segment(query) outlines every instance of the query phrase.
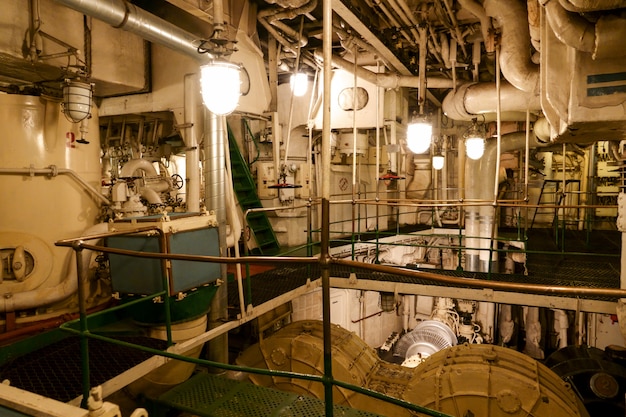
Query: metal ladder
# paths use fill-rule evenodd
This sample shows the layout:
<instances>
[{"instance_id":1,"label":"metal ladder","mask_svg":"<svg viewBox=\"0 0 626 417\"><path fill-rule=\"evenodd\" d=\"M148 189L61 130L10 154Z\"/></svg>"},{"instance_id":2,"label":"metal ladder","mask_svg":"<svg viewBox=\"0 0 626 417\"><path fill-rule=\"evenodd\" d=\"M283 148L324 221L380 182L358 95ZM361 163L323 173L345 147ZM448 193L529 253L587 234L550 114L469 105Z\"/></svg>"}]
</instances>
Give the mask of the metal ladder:
<instances>
[{"instance_id":1,"label":"metal ladder","mask_svg":"<svg viewBox=\"0 0 626 417\"><path fill-rule=\"evenodd\" d=\"M551 179L545 179L543 182L537 205L539 206L543 205L558 206L564 205L566 195L571 194L576 196L576 204L579 204L580 186L580 180L574 179L559 180ZM559 211L563 211L563 222L565 222L565 208L559 207L555 207L543 208L537 207L533 216L530 227L531 229L533 229L537 214L553 214L552 226L557 227L559 226ZM552 201L547 201L549 196L553 196ZM561 186L565 183L564 189L562 191ZM554 191L550 191L549 188L554 188ZM578 221L578 216L573 220Z\"/></svg>"}]
</instances>

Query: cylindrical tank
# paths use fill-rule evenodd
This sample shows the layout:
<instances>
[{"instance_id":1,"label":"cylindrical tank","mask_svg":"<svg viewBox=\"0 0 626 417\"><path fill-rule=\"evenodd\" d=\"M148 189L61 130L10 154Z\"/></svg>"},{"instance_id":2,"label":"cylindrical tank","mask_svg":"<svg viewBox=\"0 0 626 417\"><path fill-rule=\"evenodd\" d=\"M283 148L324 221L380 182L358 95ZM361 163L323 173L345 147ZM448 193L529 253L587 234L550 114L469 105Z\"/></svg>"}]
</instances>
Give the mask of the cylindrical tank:
<instances>
[{"instance_id":1,"label":"cylindrical tank","mask_svg":"<svg viewBox=\"0 0 626 417\"><path fill-rule=\"evenodd\" d=\"M61 111L60 102L35 96L1 94L0 99L0 186L3 196L0 200L0 256L5 268L0 270L0 293L6 294L0 303L0 312L17 311L40 307L38 313L51 313L49 296L43 297L45 292L57 294L62 299L73 285L64 284L72 268L71 249L55 247L54 242L61 239L80 236L86 229L95 224L100 203L82 184L69 174L74 173L92 187L100 188L100 154L98 122L94 106L86 138L89 143L80 143L80 125L67 121ZM26 292L33 292L27 297L19 297ZM75 273L69 279L76 280Z\"/></svg>"},{"instance_id":2,"label":"cylindrical tank","mask_svg":"<svg viewBox=\"0 0 626 417\"><path fill-rule=\"evenodd\" d=\"M156 369L129 385L128 388L130 394L136 396L140 395L155 398L172 387L181 383L188 379L192 374L196 366L194 363L173 360ZM198 336L205 332L207 328L207 316L205 315L192 320L172 325L171 331L172 339L175 343L180 343ZM164 326L156 326L149 329L149 336L156 339L167 340L167 334ZM198 358L203 348L202 344L183 353L186 356Z\"/></svg>"}]
</instances>

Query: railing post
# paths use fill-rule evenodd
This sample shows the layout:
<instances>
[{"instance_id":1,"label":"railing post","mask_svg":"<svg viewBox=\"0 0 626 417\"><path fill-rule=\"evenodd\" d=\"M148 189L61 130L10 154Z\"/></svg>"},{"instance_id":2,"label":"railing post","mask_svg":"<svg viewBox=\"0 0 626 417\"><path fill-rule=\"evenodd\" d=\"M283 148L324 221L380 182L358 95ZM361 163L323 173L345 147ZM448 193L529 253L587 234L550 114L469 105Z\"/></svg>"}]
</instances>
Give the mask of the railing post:
<instances>
[{"instance_id":1,"label":"railing post","mask_svg":"<svg viewBox=\"0 0 626 417\"><path fill-rule=\"evenodd\" d=\"M88 409L87 403L90 393L90 379L89 360L88 339L87 334L88 330L85 295L85 282L83 262L83 252L82 241L75 241L72 245L75 255L77 271L77 291L79 307L80 329L80 345L81 357L82 379L82 393L81 408Z\"/></svg>"}]
</instances>

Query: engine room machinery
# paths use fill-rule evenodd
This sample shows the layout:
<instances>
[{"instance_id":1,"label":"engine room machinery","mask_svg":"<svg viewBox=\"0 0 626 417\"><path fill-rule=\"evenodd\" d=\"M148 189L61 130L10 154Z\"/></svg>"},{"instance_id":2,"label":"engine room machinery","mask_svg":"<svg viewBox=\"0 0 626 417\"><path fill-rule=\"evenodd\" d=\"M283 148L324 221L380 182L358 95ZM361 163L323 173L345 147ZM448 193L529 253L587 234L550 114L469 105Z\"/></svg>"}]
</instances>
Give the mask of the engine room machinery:
<instances>
[{"instance_id":1,"label":"engine room machinery","mask_svg":"<svg viewBox=\"0 0 626 417\"><path fill-rule=\"evenodd\" d=\"M479 344L465 344L451 347L430 355L418 367L410 368L380 360L375 351L352 333L334 324L331 328L333 356L332 362L333 378L378 391L435 410L457 416L480 416L507 417L512 415L539 416L589 417L582 403L568 384L547 367L517 351L493 345ZM237 360L238 364L260 368L323 375L323 352L322 323L318 321L299 321L290 324L271 336L245 350ZM389 416L409 416L414 414L404 409L342 388L335 388L332 396L336 403ZM293 379L249 374L248 378L255 384L312 396L323 399L324 389L323 384Z\"/></svg>"}]
</instances>

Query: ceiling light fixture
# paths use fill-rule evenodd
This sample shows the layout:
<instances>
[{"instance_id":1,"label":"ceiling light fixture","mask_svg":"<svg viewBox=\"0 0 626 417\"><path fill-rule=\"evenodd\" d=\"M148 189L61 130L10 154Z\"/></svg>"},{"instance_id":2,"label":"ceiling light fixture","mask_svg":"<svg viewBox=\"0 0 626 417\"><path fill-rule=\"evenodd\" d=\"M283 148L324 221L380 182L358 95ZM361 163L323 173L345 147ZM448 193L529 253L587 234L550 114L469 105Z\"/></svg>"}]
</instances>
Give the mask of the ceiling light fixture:
<instances>
[{"instance_id":1,"label":"ceiling light fixture","mask_svg":"<svg viewBox=\"0 0 626 417\"><path fill-rule=\"evenodd\" d=\"M199 54L208 54L210 58L207 64L200 66L200 83L202 99L208 110L219 116L227 115L234 111L239 103L239 99L242 94L242 75L245 71L241 65L227 61L223 58L230 55L235 51L234 42L228 39L223 10L223 0L213 0L213 34L208 40L200 40L197 50Z\"/></svg>"},{"instance_id":2,"label":"ceiling light fixture","mask_svg":"<svg viewBox=\"0 0 626 417\"><path fill-rule=\"evenodd\" d=\"M430 149L432 138L432 125L426 117L421 117L407 125L407 134L406 139L409 150L415 154L422 154Z\"/></svg>"},{"instance_id":3,"label":"ceiling light fixture","mask_svg":"<svg viewBox=\"0 0 626 417\"><path fill-rule=\"evenodd\" d=\"M226 115L234 111L239 103L239 99L241 95L241 69L240 65L223 60L217 59L211 61L207 64L200 67L201 77L200 76L201 92L204 104L211 112L217 115Z\"/></svg>"},{"instance_id":4,"label":"ceiling light fixture","mask_svg":"<svg viewBox=\"0 0 626 417\"><path fill-rule=\"evenodd\" d=\"M483 156L485 148L485 137L484 124L478 124L477 119L473 119L470 127L464 135L466 152L467 157L473 160L478 160Z\"/></svg>"},{"instance_id":5,"label":"ceiling light fixture","mask_svg":"<svg viewBox=\"0 0 626 417\"><path fill-rule=\"evenodd\" d=\"M445 160L444 156L440 154L437 154L432 157L432 165L435 170L441 170L444 166Z\"/></svg>"},{"instance_id":6,"label":"ceiling light fixture","mask_svg":"<svg viewBox=\"0 0 626 417\"><path fill-rule=\"evenodd\" d=\"M297 72L292 74L290 78L290 86L294 96L301 97L305 95L308 89L308 74L301 72Z\"/></svg>"},{"instance_id":7,"label":"ceiling light fixture","mask_svg":"<svg viewBox=\"0 0 626 417\"><path fill-rule=\"evenodd\" d=\"M63 85L63 94L62 111L67 119L73 123L79 123L89 117L91 109L93 92L93 84L78 81L74 81L67 79Z\"/></svg>"}]
</instances>

